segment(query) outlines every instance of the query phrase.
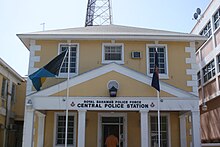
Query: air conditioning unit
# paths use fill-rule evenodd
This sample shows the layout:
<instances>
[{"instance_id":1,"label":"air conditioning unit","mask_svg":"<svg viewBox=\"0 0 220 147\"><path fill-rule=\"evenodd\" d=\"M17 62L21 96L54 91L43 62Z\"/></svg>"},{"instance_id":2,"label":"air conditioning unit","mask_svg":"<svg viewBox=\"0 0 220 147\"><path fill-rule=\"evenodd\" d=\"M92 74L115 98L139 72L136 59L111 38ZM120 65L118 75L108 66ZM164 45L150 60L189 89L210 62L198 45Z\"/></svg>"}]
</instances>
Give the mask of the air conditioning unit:
<instances>
[{"instance_id":1,"label":"air conditioning unit","mask_svg":"<svg viewBox=\"0 0 220 147\"><path fill-rule=\"evenodd\" d=\"M133 51L135 52L131 52L131 58L136 59L140 59L141 57L141 52Z\"/></svg>"}]
</instances>

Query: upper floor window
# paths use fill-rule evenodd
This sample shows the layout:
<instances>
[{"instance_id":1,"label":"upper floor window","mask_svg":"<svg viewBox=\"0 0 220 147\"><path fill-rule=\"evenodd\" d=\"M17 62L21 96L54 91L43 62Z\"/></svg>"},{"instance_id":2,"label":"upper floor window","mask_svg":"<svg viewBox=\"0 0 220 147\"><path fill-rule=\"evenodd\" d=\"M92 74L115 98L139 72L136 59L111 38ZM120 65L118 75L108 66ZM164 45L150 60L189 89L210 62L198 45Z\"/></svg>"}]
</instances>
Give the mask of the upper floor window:
<instances>
[{"instance_id":1,"label":"upper floor window","mask_svg":"<svg viewBox=\"0 0 220 147\"><path fill-rule=\"evenodd\" d=\"M200 35L206 36L209 37L212 35L211 24L210 20L200 33Z\"/></svg>"},{"instance_id":2,"label":"upper floor window","mask_svg":"<svg viewBox=\"0 0 220 147\"><path fill-rule=\"evenodd\" d=\"M14 102L15 102L16 96L15 98L16 94L16 86L13 82L11 90L11 101Z\"/></svg>"},{"instance_id":3,"label":"upper floor window","mask_svg":"<svg viewBox=\"0 0 220 147\"><path fill-rule=\"evenodd\" d=\"M168 72L167 55L167 46L165 45L147 45L147 60L148 74L153 74L155 65L155 53L157 49L158 57L159 71L160 77L164 78L168 78Z\"/></svg>"},{"instance_id":4,"label":"upper floor window","mask_svg":"<svg viewBox=\"0 0 220 147\"><path fill-rule=\"evenodd\" d=\"M120 64L124 64L124 45L120 43L104 43L102 46L102 63L106 63L115 62Z\"/></svg>"},{"instance_id":5,"label":"upper floor window","mask_svg":"<svg viewBox=\"0 0 220 147\"><path fill-rule=\"evenodd\" d=\"M197 74L198 86L201 86L201 79L200 70Z\"/></svg>"},{"instance_id":6,"label":"upper floor window","mask_svg":"<svg viewBox=\"0 0 220 147\"><path fill-rule=\"evenodd\" d=\"M65 145L65 134L66 122L66 118L65 114L57 113L56 116L56 127L55 131L56 129L55 136L55 146L61 146ZM67 142L68 146L72 146L75 147L76 145L76 118L75 114L71 113L70 113L68 117L68 125L67 138Z\"/></svg>"},{"instance_id":7,"label":"upper floor window","mask_svg":"<svg viewBox=\"0 0 220 147\"><path fill-rule=\"evenodd\" d=\"M63 51L71 49L70 50L70 76L72 76L78 74L78 55L79 53L78 48L78 44L60 44L60 47L59 52L63 52ZM62 77L63 76L67 76L68 72L68 60L69 54L68 52L64 60L60 70L60 74L58 74Z\"/></svg>"},{"instance_id":8,"label":"upper floor window","mask_svg":"<svg viewBox=\"0 0 220 147\"><path fill-rule=\"evenodd\" d=\"M3 77L2 84L1 92L1 96L2 98L6 98L7 96L8 84L8 80L7 79Z\"/></svg>"},{"instance_id":9,"label":"upper floor window","mask_svg":"<svg viewBox=\"0 0 220 147\"><path fill-rule=\"evenodd\" d=\"M218 67L218 72L220 72L220 53L217 57Z\"/></svg>"},{"instance_id":10,"label":"upper floor window","mask_svg":"<svg viewBox=\"0 0 220 147\"><path fill-rule=\"evenodd\" d=\"M213 59L212 61L207 64L203 69L203 73L204 83L210 79L215 76L215 63Z\"/></svg>"},{"instance_id":11,"label":"upper floor window","mask_svg":"<svg viewBox=\"0 0 220 147\"><path fill-rule=\"evenodd\" d=\"M220 25L220 8L219 8L216 13L215 13L213 17L214 21L214 29L216 30Z\"/></svg>"}]
</instances>

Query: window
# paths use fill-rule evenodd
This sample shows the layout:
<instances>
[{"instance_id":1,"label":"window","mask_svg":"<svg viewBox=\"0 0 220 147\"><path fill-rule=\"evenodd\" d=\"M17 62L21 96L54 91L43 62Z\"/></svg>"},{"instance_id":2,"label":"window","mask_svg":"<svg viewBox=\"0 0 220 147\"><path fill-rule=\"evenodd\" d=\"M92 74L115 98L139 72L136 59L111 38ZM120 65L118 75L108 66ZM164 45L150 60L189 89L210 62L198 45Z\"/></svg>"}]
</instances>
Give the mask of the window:
<instances>
[{"instance_id":1,"label":"window","mask_svg":"<svg viewBox=\"0 0 220 147\"><path fill-rule=\"evenodd\" d=\"M200 70L197 74L198 86L201 86L201 81Z\"/></svg>"},{"instance_id":2,"label":"window","mask_svg":"<svg viewBox=\"0 0 220 147\"><path fill-rule=\"evenodd\" d=\"M206 36L209 37L212 35L211 24L210 20L200 33L200 35Z\"/></svg>"},{"instance_id":3,"label":"window","mask_svg":"<svg viewBox=\"0 0 220 147\"><path fill-rule=\"evenodd\" d=\"M120 64L124 64L124 45L119 43L104 43L102 46L102 63L105 63L103 64L108 63L115 62Z\"/></svg>"},{"instance_id":4,"label":"window","mask_svg":"<svg viewBox=\"0 0 220 147\"><path fill-rule=\"evenodd\" d=\"M78 74L78 44L60 44L60 50L59 50L60 52L70 49L70 76L72 76ZM60 76L67 76L68 72L68 55L69 57L68 52L64 60L64 61L60 70Z\"/></svg>"},{"instance_id":5,"label":"window","mask_svg":"<svg viewBox=\"0 0 220 147\"><path fill-rule=\"evenodd\" d=\"M218 67L218 72L220 72L220 53L217 57Z\"/></svg>"},{"instance_id":6,"label":"window","mask_svg":"<svg viewBox=\"0 0 220 147\"><path fill-rule=\"evenodd\" d=\"M169 137L168 132L168 117L166 116L161 116L160 119L160 129L161 147L166 147L170 146L167 144L169 143L168 141ZM157 115L153 116L150 116L150 141L151 147L153 147L157 146L158 142L158 119Z\"/></svg>"},{"instance_id":7,"label":"window","mask_svg":"<svg viewBox=\"0 0 220 147\"><path fill-rule=\"evenodd\" d=\"M8 80L4 78L3 77L2 83L1 96L2 98L6 98L7 96Z\"/></svg>"},{"instance_id":8,"label":"window","mask_svg":"<svg viewBox=\"0 0 220 147\"><path fill-rule=\"evenodd\" d=\"M215 30L219 27L220 23L220 8L219 8L216 13L215 13L213 17L214 21L214 28Z\"/></svg>"},{"instance_id":9,"label":"window","mask_svg":"<svg viewBox=\"0 0 220 147\"><path fill-rule=\"evenodd\" d=\"M215 64L213 59L211 62L206 65L203 69L203 73L204 83L210 79L215 76Z\"/></svg>"},{"instance_id":10,"label":"window","mask_svg":"<svg viewBox=\"0 0 220 147\"><path fill-rule=\"evenodd\" d=\"M56 135L55 144L57 146L61 146L65 145L65 134L66 118L65 114L61 113L56 113L56 130L55 137ZM69 113L68 120L68 131L67 140L67 144L72 146L76 146L76 140L75 142L76 136L76 117L75 117L76 115L72 113Z\"/></svg>"},{"instance_id":11,"label":"window","mask_svg":"<svg viewBox=\"0 0 220 147\"><path fill-rule=\"evenodd\" d=\"M158 55L159 71L160 77L165 78L165 77L168 78L168 72L167 55L167 49L166 45L147 45L147 58L148 58L147 60L148 74L153 74L154 70L155 62L155 53L157 49Z\"/></svg>"},{"instance_id":12,"label":"window","mask_svg":"<svg viewBox=\"0 0 220 147\"><path fill-rule=\"evenodd\" d=\"M15 98L16 92L16 86L13 82L11 92L11 101L14 102L15 102L16 96Z\"/></svg>"}]
</instances>

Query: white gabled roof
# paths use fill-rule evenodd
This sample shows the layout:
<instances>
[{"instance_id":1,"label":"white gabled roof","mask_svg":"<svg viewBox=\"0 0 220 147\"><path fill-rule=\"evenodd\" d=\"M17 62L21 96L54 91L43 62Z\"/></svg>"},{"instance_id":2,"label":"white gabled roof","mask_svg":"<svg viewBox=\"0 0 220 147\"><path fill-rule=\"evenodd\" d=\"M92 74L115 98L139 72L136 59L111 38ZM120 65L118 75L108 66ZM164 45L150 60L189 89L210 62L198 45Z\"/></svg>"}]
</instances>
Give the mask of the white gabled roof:
<instances>
[{"instance_id":1,"label":"white gabled roof","mask_svg":"<svg viewBox=\"0 0 220 147\"><path fill-rule=\"evenodd\" d=\"M143 28L134 27L117 25L102 25L100 26L93 26L83 27L64 29L52 30L36 32L23 34L17 34L17 35L25 45L28 49L29 47L29 41L32 39L52 40L56 39L63 40L73 39L78 40L142 40L144 41L149 40L174 41L196 41L200 44L202 44L206 39L207 41L207 37L198 35L192 35L194 34L176 32L160 30Z\"/></svg>"},{"instance_id":2,"label":"white gabled roof","mask_svg":"<svg viewBox=\"0 0 220 147\"><path fill-rule=\"evenodd\" d=\"M4 69L5 70L10 72L11 73L17 78L21 81L25 81L25 79L20 75L10 66L1 58L0 59L0 65L4 68L2 70ZM6 73L4 72L6 77L7 73L8 75L7 71ZM1 74L5 75L3 73ZM2 71L0 71L2 72L4 71Z\"/></svg>"},{"instance_id":3,"label":"white gabled roof","mask_svg":"<svg viewBox=\"0 0 220 147\"><path fill-rule=\"evenodd\" d=\"M90 71L82 74L70 79L69 83L69 87L71 87L80 84L89 80L93 79L110 72L113 71L114 71L121 74L133 79L150 86L151 84L152 78L141 73L135 71L126 67L119 65L115 63L110 63L112 64L105 65L96 69ZM168 93L177 97L186 98L196 98L198 97L190 93L175 87L166 83L162 81L160 81L160 90ZM67 87L67 81L65 81L63 82L48 88L40 91L28 96L28 97L41 96L39 97L45 96L49 96L62 91L66 89Z\"/></svg>"}]
</instances>

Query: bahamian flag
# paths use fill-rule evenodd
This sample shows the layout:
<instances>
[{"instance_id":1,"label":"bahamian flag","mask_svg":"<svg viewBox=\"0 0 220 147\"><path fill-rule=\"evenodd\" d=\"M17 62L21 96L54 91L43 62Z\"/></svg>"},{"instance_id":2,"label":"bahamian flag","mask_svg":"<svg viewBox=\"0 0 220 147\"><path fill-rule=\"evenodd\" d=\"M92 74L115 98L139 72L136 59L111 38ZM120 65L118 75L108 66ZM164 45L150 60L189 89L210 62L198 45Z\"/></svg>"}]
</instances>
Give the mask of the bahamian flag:
<instances>
[{"instance_id":1,"label":"bahamian flag","mask_svg":"<svg viewBox=\"0 0 220 147\"><path fill-rule=\"evenodd\" d=\"M154 73L153 74L151 86L153 87L158 91L160 91L159 76L159 69L158 58L158 54L156 50L155 55L155 60Z\"/></svg>"},{"instance_id":2,"label":"bahamian flag","mask_svg":"<svg viewBox=\"0 0 220 147\"><path fill-rule=\"evenodd\" d=\"M33 74L29 75L29 77L32 81L34 88L38 91L39 91L43 83L45 82L47 76L48 77L53 77L58 76L60 68L62 65L62 64L67 52L67 51L68 50L64 51L53 59L47 64L35 72Z\"/></svg>"}]
</instances>

